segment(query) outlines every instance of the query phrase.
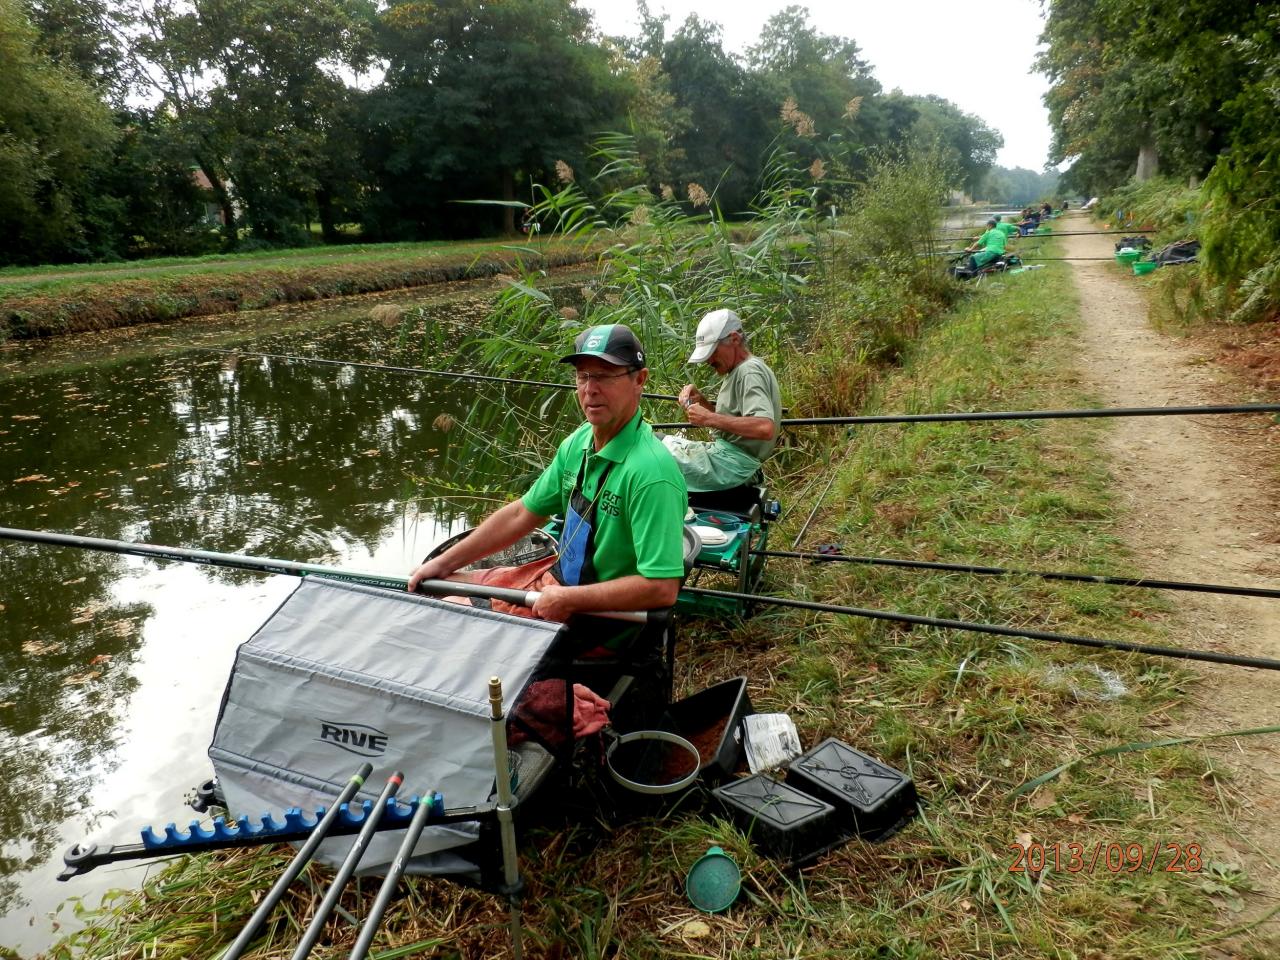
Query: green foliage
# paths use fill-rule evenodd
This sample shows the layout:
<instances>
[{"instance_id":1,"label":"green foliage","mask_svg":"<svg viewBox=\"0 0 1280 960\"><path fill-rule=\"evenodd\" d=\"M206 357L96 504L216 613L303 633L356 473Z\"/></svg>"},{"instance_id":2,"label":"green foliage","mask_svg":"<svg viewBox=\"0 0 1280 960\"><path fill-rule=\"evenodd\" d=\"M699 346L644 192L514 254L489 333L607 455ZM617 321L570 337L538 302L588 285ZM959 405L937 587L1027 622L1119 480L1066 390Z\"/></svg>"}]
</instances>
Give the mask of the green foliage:
<instances>
[{"instance_id":1,"label":"green foliage","mask_svg":"<svg viewBox=\"0 0 1280 960\"><path fill-rule=\"evenodd\" d=\"M996 166L987 172L975 196L994 202L1020 207L1058 197L1060 175L1052 167L1040 173L1022 168L1007 168Z\"/></svg>"},{"instance_id":2,"label":"green foliage","mask_svg":"<svg viewBox=\"0 0 1280 960\"><path fill-rule=\"evenodd\" d=\"M115 136L107 110L88 83L69 70L47 61L38 50L38 35L18 0L0 0L0 263L33 262L65 257L67 250L90 254L85 245L85 205L96 189L94 179L109 152Z\"/></svg>"}]
</instances>

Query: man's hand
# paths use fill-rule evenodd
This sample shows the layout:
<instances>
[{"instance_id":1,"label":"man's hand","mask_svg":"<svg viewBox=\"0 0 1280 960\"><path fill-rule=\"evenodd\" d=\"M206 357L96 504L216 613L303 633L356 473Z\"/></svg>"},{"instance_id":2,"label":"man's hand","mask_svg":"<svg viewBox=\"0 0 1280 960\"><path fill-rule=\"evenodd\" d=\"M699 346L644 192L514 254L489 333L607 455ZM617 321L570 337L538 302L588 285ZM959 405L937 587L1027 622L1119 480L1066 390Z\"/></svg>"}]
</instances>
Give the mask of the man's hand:
<instances>
[{"instance_id":1,"label":"man's hand","mask_svg":"<svg viewBox=\"0 0 1280 960\"><path fill-rule=\"evenodd\" d=\"M419 566L411 573L407 587L408 591L412 593L416 592L418 586L423 580L434 579L446 579L454 570L440 561L442 558L438 557L426 561Z\"/></svg>"},{"instance_id":2,"label":"man's hand","mask_svg":"<svg viewBox=\"0 0 1280 960\"><path fill-rule=\"evenodd\" d=\"M710 405L707 400L694 384L687 384L682 389L678 397L680 404L687 410L696 405L700 405L706 407Z\"/></svg>"},{"instance_id":3,"label":"man's hand","mask_svg":"<svg viewBox=\"0 0 1280 960\"><path fill-rule=\"evenodd\" d=\"M710 426L717 417L717 414L707 406L699 404L695 404L686 408L686 416L689 422L695 425L702 426Z\"/></svg>"},{"instance_id":4,"label":"man's hand","mask_svg":"<svg viewBox=\"0 0 1280 960\"><path fill-rule=\"evenodd\" d=\"M557 584L548 584L540 587L539 596L532 609L535 616L545 620L564 622L576 611L576 607L572 600L576 588L567 587Z\"/></svg>"}]
</instances>

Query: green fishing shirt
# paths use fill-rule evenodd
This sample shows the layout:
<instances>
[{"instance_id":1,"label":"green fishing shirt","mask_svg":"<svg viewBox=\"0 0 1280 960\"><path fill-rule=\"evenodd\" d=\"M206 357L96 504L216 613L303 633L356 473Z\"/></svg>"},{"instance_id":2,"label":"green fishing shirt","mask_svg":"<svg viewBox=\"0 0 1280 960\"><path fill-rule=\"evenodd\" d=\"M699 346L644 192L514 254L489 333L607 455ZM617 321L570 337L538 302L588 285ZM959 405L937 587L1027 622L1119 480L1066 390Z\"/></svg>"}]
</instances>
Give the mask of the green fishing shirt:
<instances>
[{"instance_id":1,"label":"green fishing shirt","mask_svg":"<svg viewBox=\"0 0 1280 960\"><path fill-rule=\"evenodd\" d=\"M584 461L582 496L595 503L593 567L600 582L637 574L650 579L683 578L683 524L687 503L686 485L676 463L638 412L599 452L594 451L591 424L585 423L559 445L553 460L522 498L525 508L539 516L564 515ZM600 477L609 469L602 489Z\"/></svg>"}]
</instances>

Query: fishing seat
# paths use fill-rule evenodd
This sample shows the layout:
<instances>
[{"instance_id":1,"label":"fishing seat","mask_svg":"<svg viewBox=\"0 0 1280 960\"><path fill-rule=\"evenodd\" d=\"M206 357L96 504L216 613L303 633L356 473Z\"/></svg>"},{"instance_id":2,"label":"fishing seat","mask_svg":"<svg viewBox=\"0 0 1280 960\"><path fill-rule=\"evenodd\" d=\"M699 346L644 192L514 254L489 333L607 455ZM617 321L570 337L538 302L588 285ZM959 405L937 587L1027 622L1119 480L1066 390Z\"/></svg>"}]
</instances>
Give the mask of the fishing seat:
<instances>
[{"instance_id":1,"label":"fishing seat","mask_svg":"<svg viewBox=\"0 0 1280 960\"><path fill-rule=\"evenodd\" d=\"M720 491L692 492L688 496L690 506L696 510L712 510L732 513L754 522L759 522L763 515L764 507L768 492L763 480L763 476L759 473L747 483Z\"/></svg>"}]
</instances>

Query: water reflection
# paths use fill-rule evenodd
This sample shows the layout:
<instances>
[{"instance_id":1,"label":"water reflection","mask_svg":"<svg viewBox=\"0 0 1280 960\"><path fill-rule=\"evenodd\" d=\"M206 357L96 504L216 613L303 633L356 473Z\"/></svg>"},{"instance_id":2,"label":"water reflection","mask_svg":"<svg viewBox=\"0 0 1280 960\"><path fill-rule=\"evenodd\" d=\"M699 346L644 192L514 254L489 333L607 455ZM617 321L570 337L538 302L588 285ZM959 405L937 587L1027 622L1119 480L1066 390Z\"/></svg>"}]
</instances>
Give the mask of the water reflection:
<instances>
[{"instance_id":1,"label":"water reflection","mask_svg":"<svg viewBox=\"0 0 1280 960\"><path fill-rule=\"evenodd\" d=\"M302 560L338 562L403 574L458 517L490 508L475 492L517 489L541 462L540 442L561 436L571 399L435 379L187 352L12 377L0 383L0 525ZM0 913L0 942L37 949L49 939L46 931L27 932L25 919L86 888L51 884L63 847L101 824L108 842L128 842L141 824L184 818L177 806L182 790L208 774L204 753L233 650L289 589L252 574L0 542ZM366 305L348 324L246 342L246 349L413 364L422 358L398 327L368 322ZM462 424L474 406L502 411L483 434L461 425L446 433L449 418ZM498 443L497 428L516 432L512 443ZM419 513L421 494L439 494Z\"/></svg>"}]
</instances>

